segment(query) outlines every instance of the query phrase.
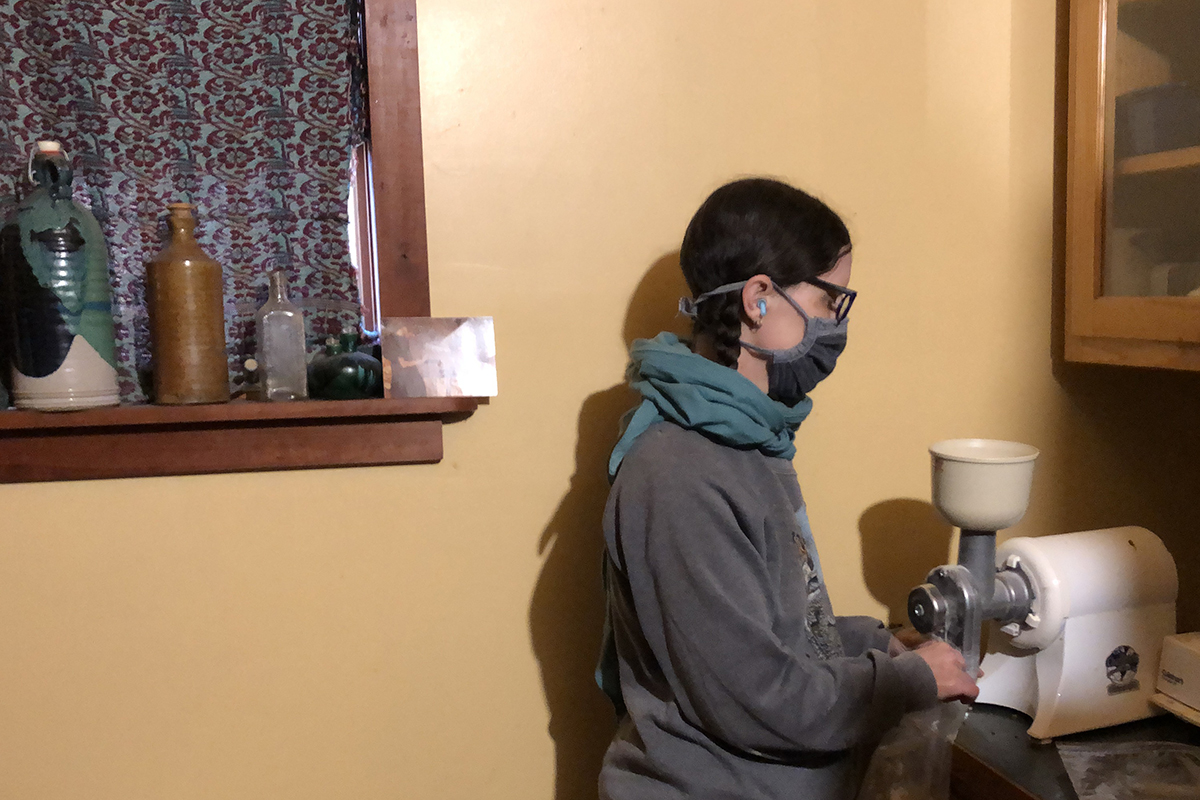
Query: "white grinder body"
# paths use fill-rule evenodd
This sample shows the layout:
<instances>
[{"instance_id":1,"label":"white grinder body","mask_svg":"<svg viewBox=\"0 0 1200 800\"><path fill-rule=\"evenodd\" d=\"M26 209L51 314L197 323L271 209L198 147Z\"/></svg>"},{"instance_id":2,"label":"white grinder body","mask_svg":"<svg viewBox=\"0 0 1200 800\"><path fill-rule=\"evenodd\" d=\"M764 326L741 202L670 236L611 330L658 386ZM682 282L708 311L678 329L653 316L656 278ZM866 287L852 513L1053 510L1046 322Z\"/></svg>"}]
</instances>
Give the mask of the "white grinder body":
<instances>
[{"instance_id":1,"label":"white grinder body","mask_svg":"<svg viewBox=\"0 0 1200 800\"><path fill-rule=\"evenodd\" d=\"M1154 693L1163 638L1176 632L1175 603L1179 584L1174 560L1158 537L1142 527L1125 527L1033 538L1018 536L997 547L997 569L1022 571L1032 591L1031 613L1022 621L990 627L978 702L1010 707L1033 717L1029 735L1044 739L1140 719L1160 712L1149 701Z\"/></svg>"}]
</instances>

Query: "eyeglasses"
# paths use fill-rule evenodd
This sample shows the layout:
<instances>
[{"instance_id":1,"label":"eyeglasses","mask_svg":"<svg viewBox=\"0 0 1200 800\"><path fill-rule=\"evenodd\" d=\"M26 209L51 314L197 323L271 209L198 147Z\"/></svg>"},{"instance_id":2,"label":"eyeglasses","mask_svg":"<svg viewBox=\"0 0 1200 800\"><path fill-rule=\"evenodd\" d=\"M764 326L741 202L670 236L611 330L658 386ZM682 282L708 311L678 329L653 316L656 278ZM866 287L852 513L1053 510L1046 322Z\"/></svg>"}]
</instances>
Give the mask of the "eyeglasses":
<instances>
[{"instance_id":1,"label":"eyeglasses","mask_svg":"<svg viewBox=\"0 0 1200 800\"><path fill-rule=\"evenodd\" d=\"M812 278L802 281L822 289L831 295L832 305L835 315L835 321L839 323L845 320L857 296L857 292L846 287L835 284L816 278Z\"/></svg>"}]
</instances>

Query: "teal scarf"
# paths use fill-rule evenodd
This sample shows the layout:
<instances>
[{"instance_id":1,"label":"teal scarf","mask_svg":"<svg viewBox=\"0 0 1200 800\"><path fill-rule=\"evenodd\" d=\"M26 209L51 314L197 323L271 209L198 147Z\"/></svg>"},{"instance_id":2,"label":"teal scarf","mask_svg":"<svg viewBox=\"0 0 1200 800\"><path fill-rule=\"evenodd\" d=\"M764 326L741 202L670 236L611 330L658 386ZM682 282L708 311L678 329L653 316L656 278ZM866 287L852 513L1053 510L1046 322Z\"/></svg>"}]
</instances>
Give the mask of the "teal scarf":
<instances>
[{"instance_id":1,"label":"teal scarf","mask_svg":"<svg viewBox=\"0 0 1200 800\"><path fill-rule=\"evenodd\" d=\"M695 430L716 442L740 449L757 449L769 456L790 459L795 455L794 437L796 429L811 411L812 402L809 397L791 407L772 399L743 375L693 352L674 335L664 332L652 339L636 339L631 349L631 361L627 374L631 386L644 397L643 402L626 416L625 428L610 457L608 469L610 481L614 479L621 462L636 438L656 422L668 421L689 430Z\"/></svg>"}]
</instances>

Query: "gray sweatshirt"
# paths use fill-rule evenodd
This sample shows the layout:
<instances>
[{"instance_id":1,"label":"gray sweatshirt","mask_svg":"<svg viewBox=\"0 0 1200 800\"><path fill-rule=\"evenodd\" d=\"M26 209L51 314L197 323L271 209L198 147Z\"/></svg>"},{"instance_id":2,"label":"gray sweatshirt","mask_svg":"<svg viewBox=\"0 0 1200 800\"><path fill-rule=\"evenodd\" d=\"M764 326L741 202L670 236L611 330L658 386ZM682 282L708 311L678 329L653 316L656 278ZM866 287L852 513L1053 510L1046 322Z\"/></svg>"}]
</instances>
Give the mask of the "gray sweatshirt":
<instances>
[{"instance_id":1,"label":"gray sweatshirt","mask_svg":"<svg viewBox=\"0 0 1200 800\"><path fill-rule=\"evenodd\" d=\"M728 447L669 423L659 423L640 436L624 459L609 496L604 523L610 574L608 599L617 647L622 694L628 709L606 754L599 782L603 800L662 800L669 798L738 800L790 798L820 800L852 797L868 750L906 712L936 703L936 683L928 666L914 652L888 656L889 633L871 617L833 617L808 530L803 501L791 462Z\"/></svg>"}]
</instances>

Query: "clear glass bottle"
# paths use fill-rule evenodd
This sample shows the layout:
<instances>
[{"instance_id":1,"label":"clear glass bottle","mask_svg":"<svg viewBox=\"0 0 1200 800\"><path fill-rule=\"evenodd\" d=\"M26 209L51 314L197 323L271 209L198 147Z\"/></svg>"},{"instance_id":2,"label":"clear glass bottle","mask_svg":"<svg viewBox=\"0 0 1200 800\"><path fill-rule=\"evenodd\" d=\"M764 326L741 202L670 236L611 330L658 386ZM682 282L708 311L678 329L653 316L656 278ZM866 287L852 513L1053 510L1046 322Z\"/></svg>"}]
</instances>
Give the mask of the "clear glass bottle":
<instances>
[{"instance_id":1,"label":"clear glass bottle","mask_svg":"<svg viewBox=\"0 0 1200 800\"><path fill-rule=\"evenodd\" d=\"M307 371L304 323L301 311L288 299L285 274L279 270L270 274L270 298L256 313L257 357L260 372L259 389L262 398L271 401L307 399Z\"/></svg>"}]
</instances>

